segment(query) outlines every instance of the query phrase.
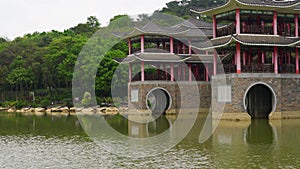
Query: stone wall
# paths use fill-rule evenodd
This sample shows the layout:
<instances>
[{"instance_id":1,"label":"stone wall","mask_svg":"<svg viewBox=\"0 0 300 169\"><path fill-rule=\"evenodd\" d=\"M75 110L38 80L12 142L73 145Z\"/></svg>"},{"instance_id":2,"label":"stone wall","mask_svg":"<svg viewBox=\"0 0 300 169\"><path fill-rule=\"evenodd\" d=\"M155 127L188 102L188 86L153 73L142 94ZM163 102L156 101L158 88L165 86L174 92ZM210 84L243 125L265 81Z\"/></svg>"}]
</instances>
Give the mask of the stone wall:
<instances>
[{"instance_id":1,"label":"stone wall","mask_svg":"<svg viewBox=\"0 0 300 169\"><path fill-rule=\"evenodd\" d=\"M211 88L209 82L178 82L156 81L146 81L144 82L132 82L128 84L128 93L129 105L136 109L143 110L147 110L146 103L146 96L152 89L157 88L163 88L171 95L172 103L171 109L178 109L183 108L187 109L199 107L200 108L209 108L211 101ZM138 90L138 102L131 102L131 90Z\"/></svg>"},{"instance_id":2,"label":"stone wall","mask_svg":"<svg viewBox=\"0 0 300 169\"><path fill-rule=\"evenodd\" d=\"M269 86L274 93L275 94L276 102L274 101L276 105L274 112L280 113L280 118L284 118L288 113L286 112L291 112L300 111L300 75L268 74L260 74L256 73L254 74L241 74L219 75L212 77L212 89L213 99L212 101L213 105L217 105L224 104L224 113L247 113L244 107L244 97L246 93L253 85L258 84L263 84ZM221 85L226 85L231 87L231 101L222 103L218 102L218 91L217 87Z\"/></svg>"},{"instance_id":3,"label":"stone wall","mask_svg":"<svg viewBox=\"0 0 300 169\"><path fill-rule=\"evenodd\" d=\"M175 82L159 81L133 82L128 84L129 97L129 101L131 100L131 90L138 90L138 102L129 102L129 106L131 106L139 110L146 110L146 95L154 88L159 87L165 89L171 95L172 101L171 109L188 109L195 108L206 109L206 111L212 106L212 111L222 113L222 117L228 115L228 117L236 119L251 119L244 107L244 98L248 90L255 84L262 84L268 86L275 95L273 101L275 109L273 111L269 116L271 118L295 118L296 116L300 118L300 75L284 74L261 74L257 73L253 74L248 74L244 73L242 74L233 74L212 76L212 82ZM230 100L220 101L219 95L227 90ZM225 90L220 90L220 86L226 86Z\"/></svg>"},{"instance_id":4,"label":"stone wall","mask_svg":"<svg viewBox=\"0 0 300 169\"><path fill-rule=\"evenodd\" d=\"M281 103L282 104L281 111L300 111L300 76L290 75L288 76L284 76L281 80L281 88L282 92Z\"/></svg>"}]
</instances>

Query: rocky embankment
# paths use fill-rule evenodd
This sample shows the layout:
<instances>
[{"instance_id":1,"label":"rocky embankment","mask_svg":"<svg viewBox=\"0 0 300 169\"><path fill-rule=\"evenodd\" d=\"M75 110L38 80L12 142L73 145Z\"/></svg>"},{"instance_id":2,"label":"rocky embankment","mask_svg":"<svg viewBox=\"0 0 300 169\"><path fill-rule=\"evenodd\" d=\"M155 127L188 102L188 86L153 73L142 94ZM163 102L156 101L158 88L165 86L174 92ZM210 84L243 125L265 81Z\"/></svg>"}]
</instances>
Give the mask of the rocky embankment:
<instances>
[{"instance_id":1,"label":"rocky embankment","mask_svg":"<svg viewBox=\"0 0 300 169\"><path fill-rule=\"evenodd\" d=\"M14 113L15 112L20 113L24 115L33 115L40 116L49 115L58 116L62 116L79 115L77 114L84 115L115 115L121 113L126 113L127 109L128 108L122 107L124 108L108 107L97 107L83 108L79 108L71 107L73 108L63 107L55 107L51 108L24 108L20 109L10 108L9 109L1 108L2 110L10 113Z\"/></svg>"}]
</instances>

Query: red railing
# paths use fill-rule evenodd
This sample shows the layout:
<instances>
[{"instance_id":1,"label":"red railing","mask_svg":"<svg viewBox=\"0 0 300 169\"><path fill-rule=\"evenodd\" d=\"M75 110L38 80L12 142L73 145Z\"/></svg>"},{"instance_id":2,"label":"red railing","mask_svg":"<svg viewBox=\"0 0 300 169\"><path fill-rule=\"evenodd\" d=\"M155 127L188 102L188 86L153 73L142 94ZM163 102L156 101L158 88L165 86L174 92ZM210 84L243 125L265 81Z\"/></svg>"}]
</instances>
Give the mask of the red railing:
<instances>
[{"instance_id":1,"label":"red railing","mask_svg":"<svg viewBox=\"0 0 300 169\"><path fill-rule=\"evenodd\" d=\"M241 72L244 73L274 73L274 65L272 64L252 64L250 65L242 65L241 68L242 69ZM295 73L295 65L291 64L288 64L284 65L278 65L278 73ZM225 74L230 73L236 73L236 65L230 64L228 64L223 66ZM217 72L220 73L220 71Z\"/></svg>"},{"instance_id":2,"label":"red railing","mask_svg":"<svg viewBox=\"0 0 300 169\"><path fill-rule=\"evenodd\" d=\"M273 27L271 26L264 26L264 27L260 25L247 25L243 27L242 26L241 31L242 33L255 34L273 34Z\"/></svg>"}]
</instances>

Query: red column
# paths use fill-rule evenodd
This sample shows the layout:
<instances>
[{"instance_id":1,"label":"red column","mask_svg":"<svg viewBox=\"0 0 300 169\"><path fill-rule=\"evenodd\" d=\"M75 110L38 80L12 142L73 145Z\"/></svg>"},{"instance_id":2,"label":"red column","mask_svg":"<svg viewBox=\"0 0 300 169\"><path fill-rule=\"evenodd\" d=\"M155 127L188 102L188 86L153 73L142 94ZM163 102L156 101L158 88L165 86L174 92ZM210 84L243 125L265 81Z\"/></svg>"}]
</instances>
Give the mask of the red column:
<instances>
[{"instance_id":1,"label":"red column","mask_svg":"<svg viewBox=\"0 0 300 169\"><path fill-rule=\"evenodd\" d=\"M170 37L170 53L174 53L174 41L173 37Z\"/></svg>"},{"instance_id":2,"label":"red column","mask_svg":"<svg viewBox=\"0 0 300 169\"><path fill-rule=\"evenodd\" d=\"M172 63L169 65L171 66L170 70L171 76L171 81L174 81L174 64Z\"/></svg>"},{"instance_id":3,"label":"red column","mask_svg":"<svg viewBox=\"0 0 300 169\"><path fill-rule=\"evenodd\" d=\"M236 63L237 68L236 66L237 74L239 74L241 73L241 47L239 42L236 42L236 61L237 65Z\"/></svg>"},{"instance_id":4,"label":"red column","mask_svg":"<svg viewBox=\"0 0 300 169\"><path fill-rule=\"evenodd\" d=\"M186 54L186 46L187 45L183 44L183 54Z\"/></svg>"},{"instance_id":5,"label":"red column","mask_svg":"<svg viewBox=\"0 0 300 169\"><path fill-rule=\"evenodd\" d=\"M188 43L189 47L188 45L189 55L193 54L192 53L191 42L191 39L188 39Z\"/></svg>"},{"instance_id":6,"label":"red column","mask_svg":"<svg viewBox=\"0 0 300 169\"><path fill-rule=\"evenodd\" d=\"M189 67L189 81L192 81L192 64L190 62Z\"/></svg>"},{"instance_id":7,"label":"red column","mask_svg":"<svg viewBox=\"0 0 300 169\"><path fill-rule=\"evenodd\" d=\"M214 65L213 63L213 68L214 72L213 72L215 76L217 73L217 52L218 51L214 50L214 56L213 61Z\"/></svg>"},{"instance_id":8,"label":"red column","mask_svg":"<svg viewBox=\"0 0 300 169\"><path fill-rule=\"evenodd\" d=\"M274 50L274 59L273 57L274 61L274 73L277 74L278 74L278 49L275 45Z\"/></svg>"},{"instance_id":9,"label":"red column","mask_svg":"<svg viewBox=\"0 0 300 169\"><path fill-rule=\"evenodd\" d=\"M265 62L265 52L262 52L262 56L261 61L263 65Z\"/></svg>"},{"instance_id":10,"label":"red column","mask_svg":"<svg viewBox=\"0 0 300 169\"><path fill-rule=\"evenodd\" d=\"M262 54L260 49L258 49L258 56L257 63L260 64L261 62L261 58Z\"/></svg>"},{"instance_id":11,"label":"red column","mask_svg":"<svg viewBox=\"0 0 300 169\"><path fill-rule=\"evenodd\" d=\"M216 38L217 36L217 24L216 15L214 15L213 18L213 38Z\"/></svg>"},{"instance_id":12,"label":"red column","mask_svg":"<svg viewBox=\"0 0 300 169\"><path fill-rule=\"evenodd\" d=\"M295 37L298 37L299 35L299 18L298 14L296 14L294 15L295 21Z\"/></svg>"},{"instance_id":13,"label":"red column","mask_svg":"<svg viewBox=\"0 0 300 169\"><path fill-rule=\"evenodd\" d=\"M144 35L141 35L141 53L144 53Z\"/></svg>"},{"instance_id":14,"label":"red column","mask_svg":"<svg viewBox=\"0 0 300 169\"><path fill-rule=\"evenodd\" d=\"M144 61L142 61L141 64L141 81L144 81L145 80L144 67Z\"/></svg>"},{"instance_id":15,"label":"red column","mask_svg":"<svg viewBox=\"0 0 300 169\"><path fill-rule=\"evenodd\" d=\"M277 13L278 12L274 11L273 20L273 29L274 35L277 35Z\"/></svg>"},{"instance_id":16,"label":"red column","mask_svg":"<svg viewBox=\"0 0 300 169\"><path fill-rule=\"evenodd\" d=\"M130 38L128 40L128 54L131 55L132 53L132 44Z\"/></svg>"},{"instance_id":17,"label":"red column","mask_svg":"<svg viewBox=\"0 0 300 169\"><path fill-rule=\"evenodd\" d=\"M236 34L240 34L240 9L236 9Z\"/></svg>"},{"instance_id":18,"label":"red column","mask_svg":"<svg viewBox=\"0 0 300 169\"><path fill-rule=\"evenodd\" d=\"M129 62L129 82L133 81L132 80L132 66Z\"/></svg>"},{"instance_id":19,"label":"red column","mask_svg":"<svg viewBox=\"0 0 300 169\"><path fill-rule=\"evenodd\" d=\"M295 56L296 60L295 58L296 67L296 74L299 74L299 50L297 47L295 52Z\"/></svg>"}]
</instances>

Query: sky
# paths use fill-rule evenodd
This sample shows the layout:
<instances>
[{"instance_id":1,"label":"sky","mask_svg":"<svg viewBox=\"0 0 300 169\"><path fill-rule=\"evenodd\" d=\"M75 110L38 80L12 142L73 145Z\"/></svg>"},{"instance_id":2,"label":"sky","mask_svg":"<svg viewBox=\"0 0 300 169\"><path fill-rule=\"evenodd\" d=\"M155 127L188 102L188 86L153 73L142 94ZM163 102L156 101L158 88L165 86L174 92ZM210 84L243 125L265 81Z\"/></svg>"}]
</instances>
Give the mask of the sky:
<instances>
[{"instance_id":1,"label":"sky","mask_svg":"<svg viewBox=\"0 0 300 169\"><path fill-rule=\"evenodd\" d=\"M0 0L0 37L5 37L11 40L17 37L22 36L28 33L56 30L61 31L75 26L79 23L85 23L88 16L96 16L101 24L102 25L107 25L110 19L117 15L122 14L135 15L144 13L148 14L153 12L158 9L161 9L167 5L164 5L172 0Z\"/></svg>"}]
</instances>

